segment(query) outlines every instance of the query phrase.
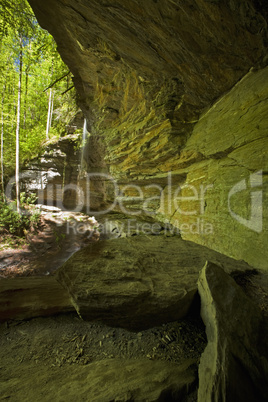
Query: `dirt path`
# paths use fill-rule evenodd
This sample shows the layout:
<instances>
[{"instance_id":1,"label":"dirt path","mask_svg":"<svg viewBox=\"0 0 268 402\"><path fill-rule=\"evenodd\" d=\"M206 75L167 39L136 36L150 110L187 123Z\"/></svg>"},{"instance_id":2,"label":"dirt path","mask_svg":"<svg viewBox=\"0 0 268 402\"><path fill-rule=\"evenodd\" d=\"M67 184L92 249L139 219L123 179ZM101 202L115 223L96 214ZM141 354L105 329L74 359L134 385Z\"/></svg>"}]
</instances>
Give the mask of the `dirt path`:
<instances>
[{"instance_id":1,"label":"dirt path","mask_svg":"<svg viewBox=\"0 0 268 402\"><path fill-rule=\"evenodd\" d=\"M94 228L97 223L95 219L81 214L65 212L43 212L38 230L34 233L30 233L27 237L27 244L14 247L2 246L0 249L0 278L6 278L18 276L43 275L48 275L56 271L73 253L86 246L90 242L98 241L98 236ZM79 226L79 231L76 230Z\"/></svg>"}]
</instances>

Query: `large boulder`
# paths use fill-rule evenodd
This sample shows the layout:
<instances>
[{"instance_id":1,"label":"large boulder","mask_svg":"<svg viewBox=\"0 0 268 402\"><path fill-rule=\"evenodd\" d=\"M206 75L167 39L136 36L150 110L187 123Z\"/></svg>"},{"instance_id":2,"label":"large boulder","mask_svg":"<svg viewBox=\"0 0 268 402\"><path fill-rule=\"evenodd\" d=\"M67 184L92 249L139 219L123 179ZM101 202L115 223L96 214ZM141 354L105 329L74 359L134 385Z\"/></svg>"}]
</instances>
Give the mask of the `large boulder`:
<instances>
[{"instance_id":1,"label":"large boulder","mask_svg":"<svg viewBox=\"0 0 268 402\"><path fill-rule=\"evenodd\" d=\"M202 246L187 242L176 236L169 238L162 236L148 236L144 235L98 242L90 245L74 254L57 272L57 279L68 291L72 299L73 304L81 317L90 320L99 320L109 325L126 327L132 329L146 328L182 318L187 314L197 291L197 284L198 274L207 259L220 264L228 271L240 269L244 270L250 267L245 263L236 261L221 255Z\"/></svg>"},{"instance_id":2,"label":"large boulder","mask_svg":"<svg viewBox=\"0 0 268 402\"><path fill-rule=\"evenodd\" d=\"M199 369L199 381L198 402L214 402L229 401L246 402L267 401L268 391L268 351L266 339L267 323L258 307L252 302L234 280L219 267L208 261L200 274L198 288L201 298L201 314L206 327L208 344L201 358Z\"/></svg>"}]
</instances>

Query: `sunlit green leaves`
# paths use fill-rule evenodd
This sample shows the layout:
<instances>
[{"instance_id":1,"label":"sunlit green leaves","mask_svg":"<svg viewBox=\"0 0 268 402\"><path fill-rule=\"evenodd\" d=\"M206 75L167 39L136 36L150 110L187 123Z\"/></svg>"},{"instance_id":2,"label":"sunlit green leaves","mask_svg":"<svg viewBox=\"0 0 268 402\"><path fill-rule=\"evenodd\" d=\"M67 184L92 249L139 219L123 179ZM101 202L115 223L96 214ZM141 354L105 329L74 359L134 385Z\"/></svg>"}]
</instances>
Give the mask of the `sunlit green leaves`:
<instances>
[{"instance_id":1,"label":"sunlit green leaves","mask_svg":"<svg viewBox=\"0 0 268 402\"><path fill-rule=\"evenodd\" d=\"M35 20L34 15L31 8L26 0L1 0L0 5L0 35L8 35L8 30L10 29L17 30L21 30L25 36L28 36L30 31L34 30Z\"/></svg>"},{"instance_id":2,"label":"sunlit green leaves","mask_svg":"<svg viewBox=\"0 0 268 402\"><path fill-rule=\"evenodd\" d=\"M20 140L20 164L24 163L42 151L42 146L46 140L46 124L48 111L49 91L45 91L54 81L68 73L68 69L62 61L57 51L55 42L48 32L40 28L26 0L0 0L0 130L3 135L3 163L6 176L13 172L15 165L15 140L19 70L19 37L23 37L22 62L22 86L21 109ZM70 74L53 85L53 104L52 125L49 137L64 135L65 127L75 115L77 111L75 100L75 90L67 91L63 96L62 94L72 86L72 79Z\"/></svg>"}]
</instances>

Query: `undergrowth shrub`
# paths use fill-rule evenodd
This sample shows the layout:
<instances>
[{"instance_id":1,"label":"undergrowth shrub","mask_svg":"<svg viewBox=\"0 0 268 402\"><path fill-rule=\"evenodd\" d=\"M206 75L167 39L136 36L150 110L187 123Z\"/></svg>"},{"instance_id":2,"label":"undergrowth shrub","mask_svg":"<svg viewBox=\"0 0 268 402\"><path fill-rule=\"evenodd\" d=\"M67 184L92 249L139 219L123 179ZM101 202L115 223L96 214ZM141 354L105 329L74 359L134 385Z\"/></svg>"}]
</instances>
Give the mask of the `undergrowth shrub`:
<instances>
[{"instance_id":1,"label":"undergrowth shrub","mask_svg":"<svg viewBox=\"0 0 268 402\"><path fill-rule=\"evenodd\" d=\"M1 200L0 203L0 232L9 234L20 237L25 237L28 231L36 229L40 220L40 212L35 209L33 204L36 200L35 195L26 196L25 193L21 193L20 198L20 213L17 212L16 206L16 202L7 203Z\"/></svg>"}]
</instances>

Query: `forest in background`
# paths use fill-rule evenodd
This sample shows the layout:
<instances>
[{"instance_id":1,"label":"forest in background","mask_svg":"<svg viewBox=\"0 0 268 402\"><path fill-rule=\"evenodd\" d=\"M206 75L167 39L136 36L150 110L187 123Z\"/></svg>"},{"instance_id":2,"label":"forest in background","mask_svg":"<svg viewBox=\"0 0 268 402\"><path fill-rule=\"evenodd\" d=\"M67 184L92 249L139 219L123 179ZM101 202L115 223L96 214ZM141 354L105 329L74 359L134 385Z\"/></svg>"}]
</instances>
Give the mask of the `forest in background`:
<instances>
[{"instance_id":1,"label":"forest in background","mask_svg":"<svg viewBox=\"0 0 268 402\"><path fill-rule=\"evenodd\" d=\"M1 0L0 7L0 101L1 157L1 187L3 191L4 178L13 173L16 167L16 136L19 141L19 162L20 166L39 154L42 148L48 140L54 139L64 135L66 126L74 117L78 110L75 100L75 93L70 72L61 59L57 51L55 42L49 33L40 27L28 3L24 0Z\"/></svg>"},{"instance_id":2,"label":"forest in background","mask_svg":"<svg viewBox=\"0 0 268 402\"><path fill-rule=\"evenodd\" d=\"M41 154L46 144L51 141L55 141L61 136L66 135L66 127L71 123L78 111L76 103L76 93L73 85L71 73L58 54L55 42L51 35L40 27L31 9L26 0L0 0L0 132L1 136L0 147L0 239L11 234L20 237L24 236L30 228L37 224L39 215L30 207L36 200L30 195L20 194L19 181L20 168L33 158ZM16 201L5 200L5 182L15 173L16 186Z\"/></svg>"}]
</instances>

